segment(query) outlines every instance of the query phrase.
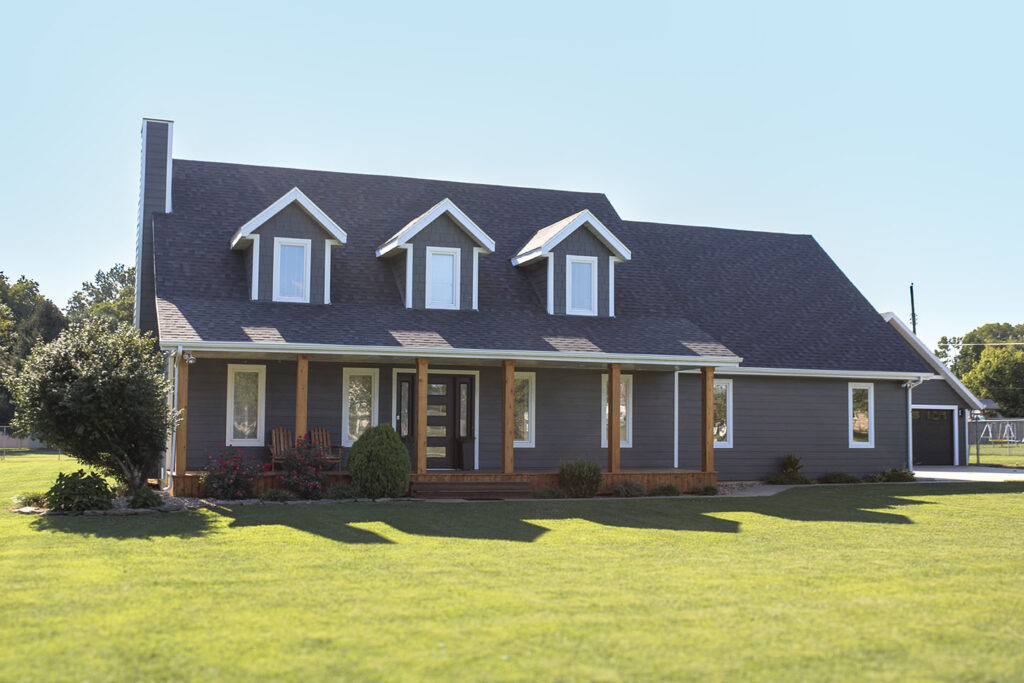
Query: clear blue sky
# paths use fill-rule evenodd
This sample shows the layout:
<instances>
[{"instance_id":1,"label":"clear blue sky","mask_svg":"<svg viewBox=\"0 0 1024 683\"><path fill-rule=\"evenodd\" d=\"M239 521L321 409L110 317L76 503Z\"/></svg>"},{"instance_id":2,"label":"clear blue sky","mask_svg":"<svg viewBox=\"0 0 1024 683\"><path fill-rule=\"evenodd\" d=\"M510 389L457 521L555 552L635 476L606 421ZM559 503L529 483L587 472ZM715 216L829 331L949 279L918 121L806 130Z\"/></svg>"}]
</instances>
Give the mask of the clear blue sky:
<instances>
[{"instance_id":1,"label":"clear blue sky","mask_svg":"<svg viewBox=\"0 0 1024 683\"><path fill-rule=\"evenodd\" d=\"M236 3L19 4L5 8L0 128L0 271L29 275L59 304L99 269L134 259L141 117L175 119L175 157L606 192L624 218L813 234L873 304L909 319L908 284L916 281L921 335L929 343L991 321L1024 322L1020 272L1024 267L1024 90L1022 84L1024 11L1020 3L618 3L534 3Z\"/></svg>"}]
</instances>

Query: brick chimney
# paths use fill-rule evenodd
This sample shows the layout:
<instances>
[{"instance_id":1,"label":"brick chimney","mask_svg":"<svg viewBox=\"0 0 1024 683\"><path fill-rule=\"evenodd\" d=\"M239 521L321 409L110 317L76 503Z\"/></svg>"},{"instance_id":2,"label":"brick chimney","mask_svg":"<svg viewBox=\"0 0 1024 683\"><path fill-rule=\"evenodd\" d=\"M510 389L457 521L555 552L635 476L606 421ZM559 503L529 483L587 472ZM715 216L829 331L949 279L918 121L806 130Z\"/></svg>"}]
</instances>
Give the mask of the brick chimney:
<instances>
[{"instance_id":1,"label":"brick chimney","mask_svg":"<svg viewBox=\"0 0 1024 683\"><path fill-rule=\"evenodd\" d=\"M171 183L172 179L172 149L173 121L144 118L141 131L141 177L137 234L134 326L142 332L157 332L153 240L153 213L172 213Z\"/></svg>"}]
</instances>

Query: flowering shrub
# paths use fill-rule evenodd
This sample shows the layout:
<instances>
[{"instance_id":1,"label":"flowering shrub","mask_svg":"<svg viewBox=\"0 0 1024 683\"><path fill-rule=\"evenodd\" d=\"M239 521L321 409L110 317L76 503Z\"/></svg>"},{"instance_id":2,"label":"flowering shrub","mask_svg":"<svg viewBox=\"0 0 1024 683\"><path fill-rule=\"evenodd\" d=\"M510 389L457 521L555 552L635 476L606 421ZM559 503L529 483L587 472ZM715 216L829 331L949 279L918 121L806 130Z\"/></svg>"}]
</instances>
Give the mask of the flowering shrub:
<instances>
[{"instance_id":1,"label":"flowering shrub","mask_svg":"<svg viewBox=\"0 0 1024 683\"><path fill-rule=\"evenodd\" d=\"M327 480L327 476L325 472L329 465L326 455L322 449L311 442L308 435L298 439L295 449L287 455L284 461L284 471L279 477L279 481L287 488L302 498L311 499L317 499L323 496Z\"/></svg>"},{"instance_id":2,"label":"flowering shrub","mask_svg":"<svg viewBox=\"0 0 1024 683\"><path fill-rule=\"evenodd\" d=\"M208 495L216 498L229 499L240 499L252 497L255 483L268 468L266 464L258 462L254 459L246 456L238 449L233 447L220 448L219 453L210 459L202 479L202 483Z\"/></svg>"}]
</instances>

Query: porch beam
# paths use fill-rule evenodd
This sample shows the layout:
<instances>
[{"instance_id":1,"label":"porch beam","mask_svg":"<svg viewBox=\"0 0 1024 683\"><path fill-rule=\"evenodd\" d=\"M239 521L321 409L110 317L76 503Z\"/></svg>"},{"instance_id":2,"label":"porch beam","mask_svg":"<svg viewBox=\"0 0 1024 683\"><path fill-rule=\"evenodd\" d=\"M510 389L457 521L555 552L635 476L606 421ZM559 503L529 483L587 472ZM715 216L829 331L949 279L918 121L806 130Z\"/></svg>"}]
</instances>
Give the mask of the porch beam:
<instances>
[{"instance_id":1,"label":"porch beam","mask_svg":"<svg viewBox=\"0 0 1024 683\"><path fill-rule=\"evenodd\" d=\"M620 415L621 393L621 363L608 363L607 415L608 473L618 473L620 469L620 450L621 434Z\"/></svg>"},{"instance_id":2,"label":"porch beam","mask_svg":"<svg viewBox=\"0 0 1024 683\"><path fill-rule=\"evenodd\" d=\"M187 463L187 432L188 400L189 364L179 355L177 362L177 390L175 400L175 407L180 413L180 420L176 429L173 465L173 474L181 476L185 474Z\"/></svg>"},{"instance_id":3,"label":"porch beam","mask_svg":"<svg viewBox=\"0 0 1024 683\"><path fill-rule=\"evenodd\" d=\"M298 354L297 359L296 394L295 425L295 436L296 442L308 433L308 372L309 354Z\"/></svg>"},{"instance_id":4,"label":"porch beam","mask_svg":"<svg viewBox=\"0 0 1024 683\"><path fill-rule=\"evenodd\" d=\"M706 473L715 471L714 458L714 367L701 367L701 471Z\"/></svg>"},{"instance_id":5,"label":"porch beam","mask_svg":"<svg viewBox=\"0 0 1024 683\"><path fill-rule=\"evenodd\" d=\"M427 406L428 384L428 358L416 358L415 418L415 474L425 474L427 469L427 459L426 455L427 441Z\"/></svg>"},{"instance_id":6,"label":"porch beam","mask_svg":"<svg viewBox=\"0 0 1024 683\"><path fill-rule=\"evenodd\" d=\"M514 471L514 429L513 424L515 360L502 360L502 473L511 475ZM534 419L531 414L530 419Z\"/></svg>"}]
</instances>

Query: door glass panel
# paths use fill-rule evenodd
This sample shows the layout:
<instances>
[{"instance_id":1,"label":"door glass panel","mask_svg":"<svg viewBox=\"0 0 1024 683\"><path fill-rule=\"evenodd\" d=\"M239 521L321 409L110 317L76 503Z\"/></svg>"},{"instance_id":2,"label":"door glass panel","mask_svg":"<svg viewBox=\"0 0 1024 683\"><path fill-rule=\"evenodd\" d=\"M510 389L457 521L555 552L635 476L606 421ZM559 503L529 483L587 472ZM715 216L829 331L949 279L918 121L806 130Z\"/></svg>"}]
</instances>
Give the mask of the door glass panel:
<instances>
[{"instance_id":1,"label":"door glass panel","mask_svg":"<svg viewBox=\"0 0 1024 683\"><path fill-rule=\"evenodd\" d=\"M466 382L459 385L459 437L468 437L468 414L469 392L469 386Z\"/></svg>"},{"instance_id":2,"label":"door glass panel","mask_svg":"<svg viewBox=\"0 0 1024 683\"><path fill-rule=\"evenodd\" d=\"M448 387L446 383L432 383L428 385L428 395L437 396L446 396Z\"/></svg>"},{"instance_id":3,"label":"door glass panel","mask_svg":"<svg viewBox=\"0 0 1024 683\"><path fill-rule=\"evenodd\" d=\"M444 459L447 455L447 451L446 447L442 446L438 447L432 447L428 446L426 450L426 455L428 459Z\"/></svg>"},{"instance_id":4,"label":"door glass panel","mask_svg":"<svg viewBox=\"0 0 1024 683\"><path fill-rule=\"evenodd\" d=\"M408 382L402 382L400 386L400 415L399 419L400 425L400 436L405 437L409 436L410 408L410 386Z\"/></svg>"},{"instance_id":5,"label":"door glass panel","mask_svg":"<svg viewBox=\"0 0 1024 683\"><path fill-rule=\"evenodd\" d=\"M427 416L447 416L447 405L443 404L429 404L427 407Z\"/></svg>"},{"instance_id":6,"label":"door glass panel","mask_svg":"<svg viewBox=\"0 0 1024 683\"><path fill-rule=\"evenodd\" d=\"M234 374L233 418L232 433L234 439L258 439L259 385L259 373L239 371Z\"/></svg>"},{"instance_id":7,"label":"door glass panel","mask_svg":"<svg viewBox=\"0 0 1024 683\"><path fill-rule=\"evenodd\" d=\"M428 437L447 437L447 431L446 426L442 425L428 425L427 428L427 433L426 431Z\"/></svg>"}]
</instances>

